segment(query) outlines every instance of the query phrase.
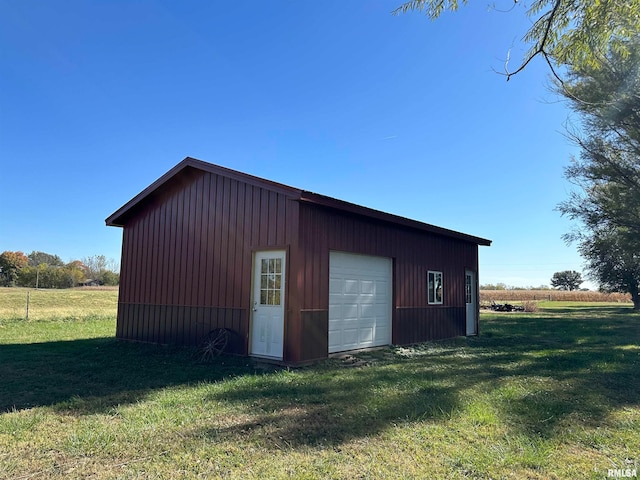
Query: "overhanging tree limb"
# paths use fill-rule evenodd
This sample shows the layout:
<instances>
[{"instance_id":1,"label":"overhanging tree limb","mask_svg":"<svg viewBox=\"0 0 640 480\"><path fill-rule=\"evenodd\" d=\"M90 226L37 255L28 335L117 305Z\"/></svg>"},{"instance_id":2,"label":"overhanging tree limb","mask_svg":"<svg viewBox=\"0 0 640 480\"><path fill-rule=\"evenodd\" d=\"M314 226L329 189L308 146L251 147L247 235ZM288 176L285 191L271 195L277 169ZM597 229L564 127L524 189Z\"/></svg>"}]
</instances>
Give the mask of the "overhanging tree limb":
<instances>
[{"instance_id":1,"label":"overhanging tree limb","mask_svg":"<svg viewBox=\"0 0 640 480\"><path fill-rule=\"evenodd\" d=\"M507 80L524 70L535 57L542 56L554 77L562 84L564 74L557 69L562 66L597 65L605 52L611 47L623 54L628 54L626 42L637 36L640 31L640 0L535 0L525 14L533 20L533 24L524 37L524 42L533 46L518 68L512 72L505 68ZM433 21L445 11L457 11L461 5L468 5L468 0L412 0L402 4L392 11L393 15L405 14L411 11L420 11ZM507 10L498 9L494 7L495 11L511 14L520 3L516 0L512 0L512 7Z\"/></svg>"},{"instance_id":2,"label":"overhanging tree limb","mask_svg":"<svg viewBox=\"0 0 640 480\"><path fill-rule=\"evenodd\" d=\"M542 55L549 67L554 77L563 85L564 83L560 76L556 72L551 61L550 56L545 49L547 44L553 23L561 3L561 0L555 0L552 10L541 17L540 21L545 24L544 31L542 38L539 42L538 46L534 52L529 54L523 63L513 72L508 71L507 65L505 65L505 73L508 82L512 76L513 76L524 70L529 63L538 55Z\"/></svg>"}]
</instances>

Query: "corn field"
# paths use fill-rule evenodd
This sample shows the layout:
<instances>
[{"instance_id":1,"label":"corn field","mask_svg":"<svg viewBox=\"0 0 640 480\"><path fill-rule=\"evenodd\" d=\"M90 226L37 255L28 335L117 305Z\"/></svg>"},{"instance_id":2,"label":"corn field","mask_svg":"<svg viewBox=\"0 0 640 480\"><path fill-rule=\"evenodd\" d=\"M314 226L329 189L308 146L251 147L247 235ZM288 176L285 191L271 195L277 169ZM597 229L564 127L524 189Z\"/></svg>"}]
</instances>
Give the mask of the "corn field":
<instances>
[{"instance_id":1,"label":"corn field","mask_svg":"<svg viewBox=\"0 0 640 480\"><path fill-rule=\"evenodd\" d=\"M605 293L594 291L570 291L548 290L480 290L480 298L481 304L489 304L493 301L497 303L504 302L551 301L603 302L624 303L631 303L631 298L629 294L615 293Z\"/></svg>"}]
</instances>

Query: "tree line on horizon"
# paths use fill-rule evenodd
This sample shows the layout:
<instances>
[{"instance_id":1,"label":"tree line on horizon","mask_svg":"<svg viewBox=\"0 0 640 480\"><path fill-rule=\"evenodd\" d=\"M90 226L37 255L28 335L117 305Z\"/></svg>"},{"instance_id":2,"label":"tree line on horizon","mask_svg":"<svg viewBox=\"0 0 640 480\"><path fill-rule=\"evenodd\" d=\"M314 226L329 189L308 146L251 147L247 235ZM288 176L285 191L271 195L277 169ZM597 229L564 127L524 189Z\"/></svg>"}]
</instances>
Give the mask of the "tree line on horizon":
<instances>
[{"instance_id":1,"label":"tree line on horizon","mask_svg":"<svg viewBox=\"0 0 640 480\"><path fill-rule=\"evenodd\" d=\"M119 274L116 262L107 258L103 255L95 255L66 263L57 255L38 251L34 251L27 255L20 251L4 251L0 256L0 286L7 287L60 288L70 288L89 284L98 285L115 286L119 284Z\"/></svg>"},{"instance_id":2,"label":"tree line on horizon","mask_svg":"<svg viewBox=\"0 0 640 480\"><path fill-rule=\"evenodd\" d=\"M510 286L504 283L488 284L480 285L480 290L534 290L538 291L543 290L550 290L573 291L579 290L586 291L590 289L579 287L583 282L581 273L573 270L564 270L566 271L555 272L550 280L551 286L547 285L521 287Z\"/></svg>"}]
</instances>

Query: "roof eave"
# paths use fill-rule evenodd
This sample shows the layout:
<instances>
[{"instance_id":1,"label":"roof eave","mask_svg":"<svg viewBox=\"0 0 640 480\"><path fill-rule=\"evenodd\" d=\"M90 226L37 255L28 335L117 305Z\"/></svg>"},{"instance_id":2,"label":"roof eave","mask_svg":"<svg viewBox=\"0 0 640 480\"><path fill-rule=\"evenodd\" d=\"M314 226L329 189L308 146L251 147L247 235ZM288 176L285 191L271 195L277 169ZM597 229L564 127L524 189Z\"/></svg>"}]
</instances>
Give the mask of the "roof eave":
<instances>
[{"instance_id":1,"label":"roof eave","mask_svg":"<svg viewBox=\"0 0 640 480\"><path fill-rule=\"evenodd\" d=\"M286 194L302 202L360 215L389 223L419 230L485 246L491 246L491 240L486 239L413 220L312 192L302 190L199 160L191 157L187 157L134 197L105 220L107 226L124 227L128 217L138 205L143 202L166 183L187 168L191 168L219 175Z\"/></svg>"},{"instance_id":2,"label":"roof eave","mask_svg":"<svg viewBox=\"0 0 640 480\"><path fill-rule=\"evenodd\" d=\"M112 226L123 227L125 223L123 219L129 211L145 199L181 171L191 165L193 159L187 157L155 181L126 203L111 215L105 219L106 226Z\"/></svg>"},{"instance_id":3,"label":"roof eave","mask_svg":"<svg viewBox=\"0 0 640 480\"><path fill-rule=\"evenodd\" d=\"M203 161L191 157L187 157L134 197L106 219L105 222L107 226L112 226L123 227L128 214L138 205L150 196L157 190L174 177L187 168L192 168L211 173L222 175L228 178L263 187L290 195L299 196L301 190L293 187L257 177Z\"/></svg>"},{"instance_id":4,"label":"roof eave","mask_svg":"<svg viewBox=\"0 0 640 480\"><path fill-rule=\"evenodd\" d=\"M307 191L302 191L300 197L300 201L306 203L321 206L351 213L402 226L469 242L484 246L491 246L491 240L436 226L377 210Z\"/></svg>"}]
</instances>

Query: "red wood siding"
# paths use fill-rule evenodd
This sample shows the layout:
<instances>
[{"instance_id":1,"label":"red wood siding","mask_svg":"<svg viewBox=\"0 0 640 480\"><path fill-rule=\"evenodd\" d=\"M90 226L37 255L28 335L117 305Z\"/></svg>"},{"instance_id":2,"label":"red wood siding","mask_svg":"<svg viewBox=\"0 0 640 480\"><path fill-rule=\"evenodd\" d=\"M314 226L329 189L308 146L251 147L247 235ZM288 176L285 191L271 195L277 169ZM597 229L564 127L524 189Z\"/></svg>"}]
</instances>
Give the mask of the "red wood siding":
<instances>
[{"instance_id":1,"label":"red wood siding","mask_svg":"<svg viewBox=\"0 0 640 480\"><path fill-rule=\"evenodd\" d=\"M465 307L464 284L465 269L477 271L477 244L408 228L402 227L333 209L302 204L300 208L299 271L297 275L297 287L300 293L300 310L317 312L309 321L321 322L328 318L329 252L334 250L393 258L394 263L393 323L392 342L400 344L413 343L433 339L464 335ZM427 272L430 270L443 272L444 286L444 305L429 305L427 297ZM313 331L325 331L327 326L313 324Z\"/></svg>"},{"instance_id":2,"label":"red wood siding","mask_svg":"<svg viewBox=\"0 0 640 480\"><path fill-rule=\"evenodd\" d=\"M228 327L238 332L246 343L248 332L248 309L251 297L252 254L254 249L289 245L296 231L298 203L291 200L287 195L218 175L194 169L186 169L177 176L174 181L146 201L124 226L121 282L117 334L120 338L161 343L194 344L213 327Z\"/></svg>"},{"instance_id":3,"label":"red wood siding","mask_svg":"<svg viewBox=\"0 0 640 480\"><path fill-rule=\"evenodd\" d=\"M428 308L397 308L395 312L393 329L394 335L393 343L403 345L417 343L429 340L448 338L465 335L466 307L449 307L433 306Z\"/></svg>"},{"instance_id":4,"label":"red wood siding","mask_svg":"<svg viewBox=\"0 0 640 480\"><path fill-rule=\"evenodd\" d=\"M404 219L394 221L391 216L240 174L194 163L159 181L111 217L112 224L124 226L120 293L117 332L119 338L148 342L196 345L212 328L225 327L237 332L239 339L233 351L248 354L253 252L273 248L287 251L286 306L284 332L284 361L299 362L325 357L328 350L329 254L333 250L393 258L393 290L392 343L405 344L465 334L465 269L478 272L478 245L473 237ZM444 304L429 306L427 298L427 274L429 270L442 272L444 281Z\"/></svg>"},{"instance_id":5,"label":"red wood siding","mask_svg":"<svg viewBox=\"0 0 640 480\"><path fill-rule=\"evenodd\" d=\"M302 205L300 209L300 241L302 273L298 278L298 287L302 293L302 309L328 309L328 285L329 251L334 250L394 258L394 306L398 308L405 307L429 307L427 299L427 271L443 271L445 286L444 306L465 307L464 286L465 268L477 271L477 245L404 228L395 228L391 225L368 220L362 217L352 216L327 209Z\"/></svg>"},{"instance_id":6,"label":"red wood siding","mask_svg":"<svg viewBox=\"0 0 640 480\"><path fill-rule=\"evenodd\" d=\"M245 347L245 340L241 334L247 322L247 309L185 306L158 305L123 303L119 307L119 312L117 336L121 338L154 343L178 345L197 345L213 328L226 328L237 333L233 338L232 349L227 349L229 353L246 354Z\"/></svg>"}]
</instances>

